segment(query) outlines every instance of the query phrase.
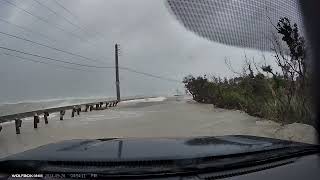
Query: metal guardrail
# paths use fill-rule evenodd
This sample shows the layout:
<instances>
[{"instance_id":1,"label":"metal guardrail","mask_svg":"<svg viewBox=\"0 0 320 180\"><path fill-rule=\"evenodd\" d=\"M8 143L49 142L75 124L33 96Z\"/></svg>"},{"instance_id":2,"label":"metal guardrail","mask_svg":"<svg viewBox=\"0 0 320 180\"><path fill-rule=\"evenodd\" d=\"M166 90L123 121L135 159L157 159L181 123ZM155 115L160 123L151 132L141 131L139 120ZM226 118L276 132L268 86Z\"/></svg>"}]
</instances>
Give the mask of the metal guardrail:
<instances>
[{"instance_id":1,"label":"metal guardrail","mask_svg":"<svg viewBox=\"0 0 320 180\"><path fill-rule=\"evenodd\" d=\"M0 133L2 129L1 123L6 122L15 121L15 124L16 134L21 134L20 129L22 125L22 118L31 117L33 116L34 120L34 129L38 129L38 123L40 122L40 118L39 115L43 115L45 122L45 124L48 124L48 117L50 113L60 112L60 120L62 120L66 110L71 110L71 115L72 119L75 115L75 114L80 115L80 112L87 112L87 111L98 110L104 110L108 108L108 107L112 107L117 106L117 105L119 101L115 100L107 100L103 101L93 102L91 103L77 104L66 106L57 107L44 109L25 112L2 116L0 118ZM134 98L127 98L122 100L125 101L139 99L143 99L148 97L136 97ZM82 109L83 105L85 107L84 111Z\"/></svg>"},{"instance_id":2,"label":"metal guardrail","mask_svg":"<svg viewBox=\"0 0 320 180\"><path fill-rule=\"evenodd\" d=\"M60 112L62 110L71 110L75 107L73 106L84 106L89 105L93 106L100 103L101 102L105 103L108 102L108 103L118 101L116 100L107 100L103 101L100 101L88 103L79 104L75 104L66 106L57 107L44 109L31 111L20 113L13 114L2 116L0 118L0 125L4 122L14 121L16 119L20 119L34 116L35 113L39 115L41 115L45 113L45 112L50 113ZM150 97L137 97L133 98L127 98L121 100L124 101L139 99L152 98Z\"/></svg>"},{"instance_id":3,"label":"metal guardrail","mask_svg":"<svg viewBox=\"0 0 320 180\"><path fill-rule=\"evenodd\" d=\"M89 103L81 104L77 104L66 106L57 107L53 108L44 109L31 111L27 112L19 113L15 114L7 115L0 117L0 121L1 123L4 122L12 121L17 118L20 119L28 117L30 117L34 116L35 113L39 115L44 114L44 112L52 113L59 112L62 110L71 110L75 107L73 106L78 106L93 105L100 104L100 102L107 102L109 103L113 101L100 101L98 102Z\"/></svg>"}]
</instances>

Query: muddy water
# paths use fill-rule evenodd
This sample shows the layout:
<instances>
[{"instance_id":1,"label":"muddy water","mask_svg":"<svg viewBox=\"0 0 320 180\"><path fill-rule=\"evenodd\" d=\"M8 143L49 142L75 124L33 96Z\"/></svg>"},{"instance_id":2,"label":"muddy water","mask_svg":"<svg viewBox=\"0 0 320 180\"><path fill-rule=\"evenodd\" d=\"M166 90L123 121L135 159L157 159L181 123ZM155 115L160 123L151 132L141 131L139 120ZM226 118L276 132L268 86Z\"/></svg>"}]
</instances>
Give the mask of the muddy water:
<instances>
[{"instance_id":1,"label":"muddy water","mask_svg":"<svg viewBox=\"0 0 320 180\"><path fill-rule=\"evenodd\" d=\"M186 98L171 98L164 101L149 102L151 101L126 102L120 103L118 107L107 110L97 111L82 113L74 118L69 117L71 112L67 113L64 121L60 121L57 116L50 117L48 125L45 125L42 118L38 129L33 129L33 123L32 119L28 119L23 122L20 135L15 135L14 123L7 123L2 125L3 129L0 133L0 157L19 152L42 145L63 140L73 139L88 138L125 137L161 137L194 136L204 136L227 135L235 134L240 135L254 135L312 143L315 143L315 130L310 126L296 123L285 126L281 126L277 123L270 121L265 121L248 115L239 111L233 111L215 108L211 105L198 104Z\"/></svg>"}]
</instances>

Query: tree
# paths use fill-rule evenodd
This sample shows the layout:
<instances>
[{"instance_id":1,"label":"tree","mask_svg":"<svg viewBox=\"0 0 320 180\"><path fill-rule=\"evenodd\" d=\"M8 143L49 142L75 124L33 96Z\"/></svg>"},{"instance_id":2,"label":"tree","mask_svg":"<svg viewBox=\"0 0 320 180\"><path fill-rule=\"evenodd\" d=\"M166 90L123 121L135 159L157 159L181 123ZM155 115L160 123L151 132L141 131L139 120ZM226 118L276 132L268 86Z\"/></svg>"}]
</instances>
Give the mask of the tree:
<instances>
[{"instance_id":1,"label":"tree","mask_svg":"<svg viewBox=\"0 0 320 180\"><path fill-rule=\"evenodd\" d=\"M283 121L288 118L290 114L298 112L301 113L300 118L309 121L310 117L310 102L308 102L309 94L309 76L310 72L306 61L306 56L307 52L304 38L301 35L299 31L296 23L292 24L289 19L284 17L280 19L276 27L277 33L281 36L281 40L275 35L273 35L273 46L274 56L277 64L281 70L281 74L274 73L270 65L263 66L261 69L265 72L272 74L274 82L272 87L273 89L275 98L281 103L281 106L278 108L280 117ZM284 48L283 43L285 46Z\"/></svg>"}]
</instances>

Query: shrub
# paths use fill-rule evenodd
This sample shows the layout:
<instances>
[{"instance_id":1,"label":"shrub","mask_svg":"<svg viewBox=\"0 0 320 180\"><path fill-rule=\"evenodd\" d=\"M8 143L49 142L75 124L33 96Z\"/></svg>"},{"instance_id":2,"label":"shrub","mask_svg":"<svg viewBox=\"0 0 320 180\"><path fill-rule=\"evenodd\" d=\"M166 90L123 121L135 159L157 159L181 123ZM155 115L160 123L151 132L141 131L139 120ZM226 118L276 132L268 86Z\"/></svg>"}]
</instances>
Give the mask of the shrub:
<instances>
[{"instance_id":1,"label":"shrub","mask_svg":"<svg viewBox=\"0 0 320 180\"><path fill-rule=\"evenodd\" d=\"M299 122L313 125L311 118L312 114L311 109L311 97L309 93L311 84L309 79L310 75L309 69L306 62L306 50L304 38L300 36L297 25L291 24L288 18L281 18L276 27L278 32L282 37L282 41L287 45L288 55L285 55L285 49L283 49L278 39L274 39L275 48L274 46L275 61L281 70L281 72L273 72L271 65L266 65L261 67L262 72L273 75L271 78L258 71L257 75L253 72L251 63L245 59L246 65L244 69L244 73L237 77L229 79L225 78L215 77L210 81L204 76L194 77L190 75L184 78L183 82L187 90L197 102L204 103L212 103L219 107L229 109L237 109L242 110L251 115L279 121L283 123Z\"/></svg>"}]
</instances>

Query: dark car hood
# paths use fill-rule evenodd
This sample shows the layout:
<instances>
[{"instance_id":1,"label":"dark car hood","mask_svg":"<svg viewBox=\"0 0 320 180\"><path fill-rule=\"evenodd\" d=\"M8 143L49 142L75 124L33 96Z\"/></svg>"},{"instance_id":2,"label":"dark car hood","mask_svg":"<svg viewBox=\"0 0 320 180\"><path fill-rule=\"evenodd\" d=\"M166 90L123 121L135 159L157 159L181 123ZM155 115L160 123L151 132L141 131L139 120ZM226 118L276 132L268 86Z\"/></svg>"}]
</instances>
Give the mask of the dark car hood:
<instances>
[{"instance_id":1,"label":"dark car hood","mask_svg":"<svg viewBox=\"0 0 320 180\"><path fill-rule=\"evenodd\" d=\"M184 159L206 157L212 157L243 153L253 152L298 146L309 146L306 144L262 137L233 135L231 136L205 137L181 138L118 138L86 140L69 140L42 146L37 148L13 155L7 157L1 160L25 160L48 161L134 161L153 160L176 159Z\"/></svg>"}]
</instances>

